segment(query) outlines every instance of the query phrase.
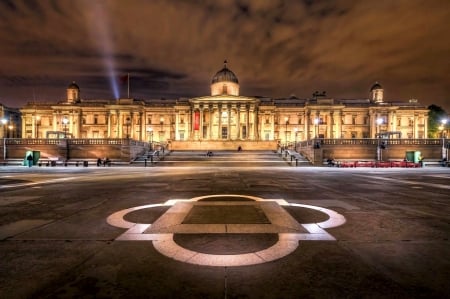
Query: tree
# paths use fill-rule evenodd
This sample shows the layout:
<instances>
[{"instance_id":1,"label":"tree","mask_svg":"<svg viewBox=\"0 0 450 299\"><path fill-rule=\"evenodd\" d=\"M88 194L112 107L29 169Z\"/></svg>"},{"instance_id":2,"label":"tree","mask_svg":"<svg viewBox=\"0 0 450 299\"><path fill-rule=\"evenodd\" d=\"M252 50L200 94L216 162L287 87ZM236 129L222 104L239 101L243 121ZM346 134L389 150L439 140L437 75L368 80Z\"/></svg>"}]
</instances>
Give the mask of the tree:
<instances>
[{"instance_id":1,"label":"tree","mask_svg":"<svg viewBox=\"0 0 450 299\"><path fill-rule=\"evenodd\" d=\"M447 118L448 116L447 112L442 108L439 106L433 104L428 107L429 111L428 116L428 137L431 138L439 138L440 136L440 132L439 127L442 123L442 120Z\"/></svg>"}]
</instances>

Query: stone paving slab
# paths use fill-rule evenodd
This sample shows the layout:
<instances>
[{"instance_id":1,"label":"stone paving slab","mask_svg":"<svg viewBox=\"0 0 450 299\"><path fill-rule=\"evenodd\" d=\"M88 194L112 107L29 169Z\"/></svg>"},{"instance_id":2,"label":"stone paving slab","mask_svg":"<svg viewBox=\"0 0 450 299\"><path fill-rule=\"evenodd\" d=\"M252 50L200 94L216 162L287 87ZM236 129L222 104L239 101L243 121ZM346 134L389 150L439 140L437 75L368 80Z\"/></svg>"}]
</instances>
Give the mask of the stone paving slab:
<instances>
[{"instance_id":1,"label":"stone paving slab","mask_svg":"<svg viewBox=\"0 0 450 299\"><path fill-rule=\"evenodd\" d=\"M0 175L25 183L15 188L0 188L0 198L21 199L7 202L0 207L0 235L8 235L0 244L0 298L293 298L450 298L450 287L447 282L450 275L450 211L448 182L450 178L450 169L440 168L381 170L273 167L269 170L265 167L201 167L194 167L146 168L133 167L107 168L30 170L22 168L0 167ZM229 198L229 206L249 205L265 205L256 198L272 200L268 209L261 209L270 223L222 223L184 224L186 212L195 205L215 205ZM125 228L110 225L107 220L109 216L120 211L146 205L153 208L131 211L123 217L124 223L131 223ZM191 225L190 234L168 234L164 217L172 225ZM273 245L290 252L281 258L272 255L278 250L269 250ZM301 223L299 233L279 231L296 223ZM248 196L245 201L223 195L229 193ZM197 225L211 226L208 232L198 232ZM340 224L335 226L326 225L330 218ZM252 216L253 222L262 222L260 217ZM259 226L270 226L277 234ZM325 208L337 214L323 214ZM281 217L281 225L273 225ZM249 215L244 212L237 219ZM229 266L217 266L225 262ZM248 254L243 259L239 254ZM233 207L228 213L236 212Z\"/></svg>"}]
</instances>

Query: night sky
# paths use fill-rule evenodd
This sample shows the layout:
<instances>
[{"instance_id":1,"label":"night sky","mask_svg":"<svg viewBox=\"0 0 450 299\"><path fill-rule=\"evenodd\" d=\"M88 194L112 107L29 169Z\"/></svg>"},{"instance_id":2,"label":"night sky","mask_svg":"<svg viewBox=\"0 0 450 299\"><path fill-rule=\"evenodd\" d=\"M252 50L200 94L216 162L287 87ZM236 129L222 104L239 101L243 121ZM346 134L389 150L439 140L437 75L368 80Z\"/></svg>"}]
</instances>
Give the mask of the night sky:
<instances>
[{"instance_id":1,"label":"night sky","mask_svg":"<svg viewBox=\"0 0 450 299\"><path fill-rule=\"evenodd\" d=\"M334 1L218 0L206 1L82 0L70 1L48 0L0 0L0 103L12 107L20 107L31 101L52 102L65 99L67 86L73 81L80 85L82 99L112 99L116 97L111 81L117 82L121 98L127 96L126 84L118 78L130 73L130 96L143 99L188 97L209 95L211 78L223 65L224 59L240 80L240 95L250 96L287 97L294 95L301 98L311 97L313 91L326 91L328 96L336 98L368 98L370 87L377 81L385 88L385 100L407 100L414 98L426 106L436 104L450 112L450 0L342 0Z\"/></svg>"}]
</instances>

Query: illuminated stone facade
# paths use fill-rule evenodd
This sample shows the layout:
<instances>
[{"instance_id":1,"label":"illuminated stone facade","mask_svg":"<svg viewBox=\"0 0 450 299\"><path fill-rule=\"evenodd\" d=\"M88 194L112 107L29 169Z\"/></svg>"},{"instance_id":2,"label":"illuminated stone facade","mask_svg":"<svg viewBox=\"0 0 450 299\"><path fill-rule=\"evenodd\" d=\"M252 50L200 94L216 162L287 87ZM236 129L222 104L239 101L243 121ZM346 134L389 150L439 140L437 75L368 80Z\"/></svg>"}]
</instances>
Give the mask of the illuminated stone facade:
<instances>
[{"instance_id":1,"label":"illuminated stone facade","mask_svg":"<svg viewBox=\"0 0 450 299\"><path fill-rule=\"evenodd\" d=\"M302 99L293 96L288 98L248 97L239 95L239 82L236 76L226 65L213 76L210 96L190 98L151 100L126 99L110 100L85 100L80 97L80 88L73 82L67 89L67 99L57 103L29 103L21 109L22 117L22 137L28 138L122 138L165 143L169 141L234 141L238 140L257 141L278 141L282 144L317 138L375 138L377 133L393 132L392 138L427 138L427 124L428 110L414 99L406 102L396 101L384 101L384 89L377 83L371 88L369 98L353 99L336 99L327 97L325 93L314 93L312 98Z\"/></svg>"}]
</instances>

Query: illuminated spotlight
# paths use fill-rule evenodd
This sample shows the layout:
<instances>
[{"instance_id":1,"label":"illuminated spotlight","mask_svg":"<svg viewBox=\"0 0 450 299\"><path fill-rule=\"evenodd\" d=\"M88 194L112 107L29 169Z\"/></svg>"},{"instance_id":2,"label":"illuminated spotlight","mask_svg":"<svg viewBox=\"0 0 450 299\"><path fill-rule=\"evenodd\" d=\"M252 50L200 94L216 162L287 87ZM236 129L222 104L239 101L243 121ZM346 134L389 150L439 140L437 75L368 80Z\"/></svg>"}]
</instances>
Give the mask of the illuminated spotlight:
<instances>
[{"instance_id":1,"label":"illuminated spotlight","mask_svg":"<svg viewBox=\"0 0 450 299\"><path fill-rule=\"evenodd\" d=\"M119 99L120 98L117 75L115 71L115 64L113 56L113 46L111 36L109 29L110 28L109 19L105 14L107 10L104 6L109 4L107 2L95 1L88 1L86 3L88 11L91 11L89 22L91 23L90 30L93 39L96 43L101 55L103 64L108 75L111 89L115 99Z\"/></svg>"},{"instance_id":2,"label":"illuminated spotlight","mask_svg":"<svg viewBox=\"0 0 450 299\"><path fill-rule=\"evenodd\" d=\"M119 211L110 215L106 220L110 225L127 229L127 231L115 239L119 241L152 241L154 248L162 254L175 260L187 263L206 266L240 266L260 264L283 258L296 250L300 241L333 241L337 240L324 229L326 229L343 225L346 221L344 216L332 210L316 206L290 203L280 199L264 199L252 196L225 194L227 195L211 195L193 198L189 200L170 200L162 204L154 204L139 206ZM182 247L174 241L174 234L182 234L222 234L226 233L233 234L278 234L278 241L270 247L257 251L240 254L211 254L195 251ZM183 223L189 212L198 207L215 207L220 208L225 206L248 207L257 207L262 210L269 221L262 224L258 223L246 224L241 223L235 224L201 224ZM319 223L298 223L282 206L296 207L310 209L326 214L329 219ZM136 223L130 222L124 219L127 214L140 210L165 206L170 208L152 224ZM221 200L227 197L240 197L247 201L233 201ZM220 197L218 201L201 201L215 197Z\"/></svg>"}]
</instances>

